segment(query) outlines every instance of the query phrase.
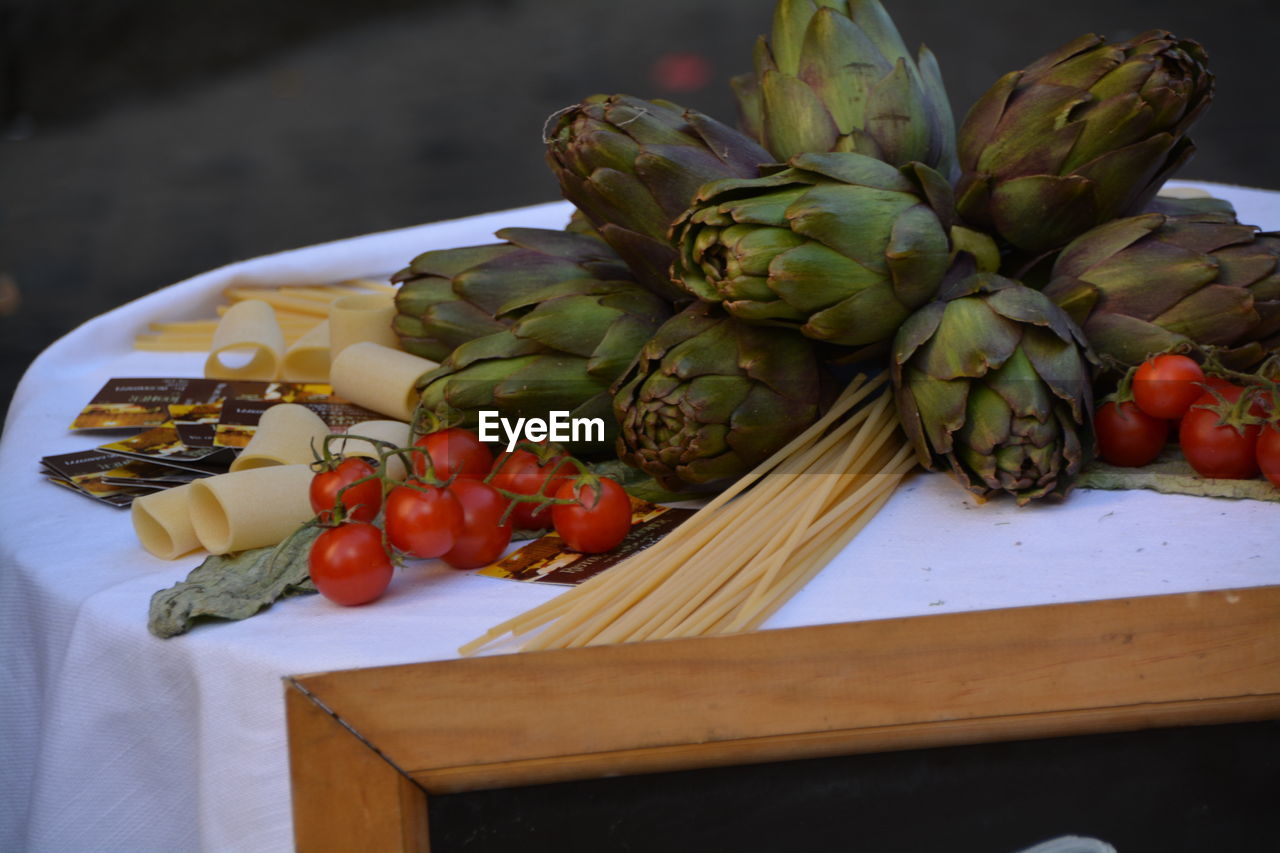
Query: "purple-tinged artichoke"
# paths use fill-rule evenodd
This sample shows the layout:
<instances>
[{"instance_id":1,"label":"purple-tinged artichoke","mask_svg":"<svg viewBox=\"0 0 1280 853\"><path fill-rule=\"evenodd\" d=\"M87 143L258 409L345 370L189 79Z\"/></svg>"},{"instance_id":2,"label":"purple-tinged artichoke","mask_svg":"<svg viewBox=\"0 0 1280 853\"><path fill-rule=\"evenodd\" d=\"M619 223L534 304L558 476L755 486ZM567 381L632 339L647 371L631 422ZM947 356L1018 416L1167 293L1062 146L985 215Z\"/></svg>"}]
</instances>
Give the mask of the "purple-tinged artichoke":
<instances>
[{"instance_id":1,"label":"purple-tinged artichoke","mask_svg":"<svg viewBox=\"0 0 1280 853\"><path fill-rule=\"evenodd\" d=\"M1083 330L1095 352L1131 366L1150 356L1187 343L1227 348L1230 361L1242 365L1254 364L1280 344L1280 233L1261 233L1253 226L1239 224L1230 215L1169 216L1153 213L1113 221L1091 230L1068 245L1057 257L1045 294L1070 314Z\"/></svg>"},{"instance_id":2,"label":"purple-tinged artichoke","mask_svg":"<svg viewBox=\"0 0 1280 853\"><path fill-rule=\"evenodd\" d=\"M743 324L712 303L696 302L664 323L616 385L613 408L622 430L617 444L619 459L653 476L663 487L674 490L715 486L749 472L820 416L823 387L821 370L811 342L791 331Z\"/></svg>"},{"instance_id":3,"label":"purple-tinged artichoke","mask_svg":"<svg viewBox=\"0 0 1280 853\"><path fill-rule=\"evenodd\" d=\"M759 179L724 179L702 187L691 208L677 221L672 233L680 250L675 279L698 299L720 302L731 315L745 322L790 327L815 340L846 346L866 346L889 340L911 311L933 298L951 266L956 242L984 256L985 268L994 269L1000 261L994 243L979 233L948 226L954 219L950 189L944 177L920 164L900 169L859 153L838 152L798 155L787 169Z\"/></svg>"},{"instance_id":4,"label":"purple-tinged artichoke","mask_svg":"<svg viewBox=\"0 0 1280 853\"><path fill-rule=\"evenodd\" d=\"M1091 373L1085 337L1067 315L1040 292L998 275L977 274L949 285L942 297L917 311L903 324L895 339L891 369L902 426L922 464L931 470L948 469L964 487L983 498L1005 491L1022 503L1044 497L1065 495L1093 451Z\"/></svg>"},{"instance_id":5,"label":"purple-tinged artichoke","mask_svg":"<svg viewBox=\"0 0 1280 853\"><path fill-rule=\"evenodd\" d=\"M967 221L1034 257L1058 249L1089 229L1117 217L1139 212L1164 182L1195 150L1185 132L1211 103L1214 81L1201 45L1155 29L1122 43L1110 44L1095 35L1081 37L1023 69L1005 75L975 104L959 129L960 178L956 189L958 212Z\"/></svg>"},{"instance_id":6,"label":"purple-tinged artichoke","mask_svg":"<svg viewBox=\"0 0 1280 853\"><path fill-rule=\"evenodd\" d=\"M728 177L755 177L760 166L774 161L772 156L749 137L698 112L663 101L648 101L624 95L595 96L556 115L546 132L547 156L565 197L587 216L607 243L625 260L641 283L670 300L688 297L671 283L669 272L676 255L668 236L672 221L687 208L699 187L710 181Z\"/></svg>"},{"instance_id":7,"label":"purple-tinged artichoke","mask_svg":"<svg viewBox=\"0 0 1280 853\"><path fill-rule=\"evenodd\" d=\"M877 0L781 0L775 8L771 37L758 40L754 55L755 72L732 79L744 127L782 163L803 152L854 151L899 166L918 161L936 169L950 180L955 172L956 127L936 59L923 45L913 59L889 15Z\"/></svg>"}]
</instances>

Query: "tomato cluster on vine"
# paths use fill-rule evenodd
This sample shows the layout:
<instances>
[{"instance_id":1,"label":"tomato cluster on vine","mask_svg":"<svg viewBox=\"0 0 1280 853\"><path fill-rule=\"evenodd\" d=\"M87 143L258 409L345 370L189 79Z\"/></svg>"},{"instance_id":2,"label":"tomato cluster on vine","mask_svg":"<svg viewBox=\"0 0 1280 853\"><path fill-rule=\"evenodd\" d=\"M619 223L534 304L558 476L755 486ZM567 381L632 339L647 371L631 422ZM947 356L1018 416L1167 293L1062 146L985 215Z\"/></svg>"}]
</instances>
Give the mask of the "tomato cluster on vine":
<instances>
[{"instance_id":1,"label":"tomato cluster on vine","mask_svg":"<svg viewBox=\"0 0 1280 853\"><path fill-rule=\"evenodd\" d=\"M1104 461L1120 467L1143 467L1156 459L1174 435L1185 459L1199 476L1216 479L1249 479L1261 472L1273 485L1280 486L1280 390L1265 368L1255 375L1231 372L1215 364L1208 372L1192 357L1177 352L1152 356L1127 375L1114 395L1096 411L1095 425L1099 454Z\"/></svg>"},{"instance_id":2,"label":"tomato cluster on vine","mask_svg":"<svg viewBox=\"0 0 1280 853\"><path fill-rule=\"evenodd\" d=\"M439 559L457 570L481 568L500 559L516 531L554 528L570 549L595 554L616 548L630 530L631 504L625 490L614 480L592 474L587 467L554 444L527 444L497 456L469 429L445 426L422 433L406 448L383 445L378 460L333 457L327 441L316 463L309 496L317 522L325 527L310 550L309 567L313 583L326 598L343 605L363 604L380 598L391 582L394 566L404 559ZM406 460L410 476L402 483L394 483L383 473L393 455Z\"/></svg>"}]
</instances>

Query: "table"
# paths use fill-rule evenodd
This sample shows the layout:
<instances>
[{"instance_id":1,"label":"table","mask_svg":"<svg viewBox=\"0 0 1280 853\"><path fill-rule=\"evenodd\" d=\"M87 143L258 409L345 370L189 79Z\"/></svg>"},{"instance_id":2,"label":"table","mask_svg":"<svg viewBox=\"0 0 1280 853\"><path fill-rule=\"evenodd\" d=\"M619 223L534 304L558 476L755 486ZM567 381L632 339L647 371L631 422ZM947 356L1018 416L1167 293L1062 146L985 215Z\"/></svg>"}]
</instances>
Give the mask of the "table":
<instances>
[{"instance_id":1,"label":"table","mask_svg":"<svg viewBox=\"0 0 1280 853\"><path fill-rule=\"evenodd\" d=\"M230 282L265 284L312 282L390 273L425 249L488 242L495 228L518 225L561 227L568 206L555 203L353 239L230 265L157 292L89 322L49 348L33 365L14 396L0 449L0 471L19 487L0 494L0 658L5 687L0 697L0 849L285 850L293 846L282 678L294 674L450 660L457 646L490 625L545 601L559 590L482 578L427 562L400 572L385 598L370 608L341 609L318 597L288 600L245 622L206 625L173 640L157 640L144 629L150 594L183 579L200 555L170 563L151 558L136 544L126 515L41 482L36 468L41 455L89 448L101 441L65 430L75 413L110 376L198 376L203 355L142 353L131 350L132 335L148 321L208 315L221 287ZM1280 504L1217 501L1157 494L1079 491L1063 504L1019 508L1000 500L980 506L942 475L914 475L865 532L764 627L775 629L1280 583ZM1237 205L1243 220L1280 225L1280 193L1213 186Z\"/></svg>"}]
</instances>

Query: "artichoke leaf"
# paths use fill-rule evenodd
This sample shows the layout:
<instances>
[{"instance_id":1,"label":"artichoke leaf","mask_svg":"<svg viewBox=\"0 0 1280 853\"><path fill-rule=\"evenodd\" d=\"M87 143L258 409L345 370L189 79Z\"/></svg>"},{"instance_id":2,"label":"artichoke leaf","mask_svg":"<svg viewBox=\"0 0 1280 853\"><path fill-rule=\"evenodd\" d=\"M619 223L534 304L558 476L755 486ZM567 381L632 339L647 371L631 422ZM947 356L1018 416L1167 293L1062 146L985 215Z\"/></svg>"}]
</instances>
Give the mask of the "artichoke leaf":
<instances>
[{"instance_id":1,"label":"artichoke leaf","mask_svg":"<svg viewBox=\"0 0 1280 853\"><path fill-rule=\"evenodd\" d=\"M839 136L839 130L818 95L803 80L778 72L766 72L761 79L761 91L765 125L765 146L780 159L785 160L804 151L828 151L834 146Z\"/></svg>"},{"instance_id":2,"label":"artichoke leaf","mask_svg":"<svg viewBox=\"0 0 1280 853\"><path fill-rule=\"evenodd\" d=\"M930 445L938 454L949 454L953 448L953 436L965 423L967 404L970 392L970 385L966 383L940 381L914 368L907 367L902 373L902 388L910 395L918 412L924 433Z\"/></svg>"},{"instance_id":3,"label":"artichoke leaf","mask_svg":"<svg viewBox=\"0 0 1280 853\"><path fill-rule=\"evenodd\" d=\"M1261 320L1254 306L1254 299L1248 290L1219 284L1211 284L1195 292L1151 321L1175 334L1185 335L1201 343L1216 346L1228 346L1244 336Z\"/></svg>"},{"instance_id":4,"label":"artichoke leaf","mask_svg":"<svg viewBox=\"0 0 1280 853\"><path fill-rule=\"evenodd\" d=\"M873 43L851 19L833 9L824 9L814 15L806 32L797 75L813 88L829 110L839 133L846 134L864 126L864 116L867 111L867 92L877 79L889 73L892 66L883 57Z\"/></svg>"},{"instance_id":5,"label":"artichoke leaf","mask_svg":"<svg viewBox=\"0 0 1280 853\"><path fill-rule=\"evenodd\" d=\"M900 58L890 73L874 85L869 94L865 124L866 131L877 140L885 159L891 163L899 163L924 160L928 155L931 136L928 112L915 76L908 71L909 59Z\"/></svg>"},{"instance_id":6,"label":"artichoke leaf","mask_svg":"<svg viewBox=\"0 0 1280 853\"><path fill-rule=\"evenodd\" d=\"M1015 247L1034 253L1047 250L1067 242L1090 227L1096 219L1098 210L1093 182L1081 176L1032 175L1004 181L993 188L991 194L991 211L996 227Z\"/></svg>"},{"instance_id":7,"label":"artichoke leaf","mask_svg":"<svg viewBox=\"0 0 1280 853\"><path fill-rule=\"evenodd\" d=\"M1160 229L1168 218L1156 212L1137 216L1113 220L1093 228L1064 248L1055 261L1054 271L1056 276L1082 276L1091 268Z\"/></svg>"},{"instance_id":8,"label":"artichoke leaf","mask_svg":"<svg viewBox=\"0 0 1280 853\"><path fill-rule=\"evenodd\" d=\"M810 151L794 157L790 160L791 167L828 178L838 183L905 194L914 194L916 187L899 169L885 162L868 156L837 152Z\"/></svg>"},{"instance_id":9,"label":"artichoke leaf","mask_svg":"<svg viewBox=\"0 0 1280 853\"><path fill-rule=\"evenodd\" d=\"M980 377L1003 364L1015 351L1022 337L1022 330L1019 325L995 313L979 298L959 298L947 302L942 319L934 335L922 345L914 357L928 374L942 380L949 380L965 377Z\"/></svg>"},{"instance_id":10,"label":"artichoke leaf","mask_svg":"<svg viewBox=\"0 0 1280 853\"><path fill-rule=\"evenodd\" d=\"M834 250L814 241L808 241L779 254L772 261L769 268L769 286L780 298L803 314L823 309L846 297L850 290L858 291L876 286L883 280L879 274Z\"/></svg>"}]
</instances>

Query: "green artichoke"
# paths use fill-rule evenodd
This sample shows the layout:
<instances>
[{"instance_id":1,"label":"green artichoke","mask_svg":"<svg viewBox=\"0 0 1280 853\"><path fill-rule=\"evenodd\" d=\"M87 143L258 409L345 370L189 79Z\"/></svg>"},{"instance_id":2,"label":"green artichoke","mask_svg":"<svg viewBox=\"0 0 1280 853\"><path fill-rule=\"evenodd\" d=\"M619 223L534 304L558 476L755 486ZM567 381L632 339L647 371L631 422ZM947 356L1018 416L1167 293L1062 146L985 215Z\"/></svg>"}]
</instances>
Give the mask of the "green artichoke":
<instances>
[{"instance_id":1,"label":"green artichoke","mask_svg":"<svg viewBox=\"0 0 1280 853\"><path fill-rule=\"evenodd\" d=\"M617 443L619 459L653 476L664 488L712 487L748 472L813 422L820 415L823 387L819 365L812 343L789 331L746 325L712 303L695 302L664 324L643 348L639 357L619 380L612 405L622 431Z\"/></svg>"},{"instance_id":2,"label":"green artichoke","mask_svg":"<svg viewBox=\"0 0 1280 853\"><path fill-rule=\"evenodd\" d=\"M580 279L628 281L633 279L627 267L605 243L584 233L532 228L506 228L494 234L505 243L428 251L414 258L409 266L395 274L391 280L402 284L396 296L397 315L392 324L405 350L440 363L462 343L506 329L512 317L497 318L505 303L535 294L554 284Z\"/></svg>"},{"instance_id":3,"label":"green artichoke","mask_svg":"<svg viewBox=\"0 0 1280 853\"><path fill-rule=\"evenodd\" d=\"M943 177L921 165L902 170L858 153L817 153L794 156L788 168L761 179L724 179L705 186L672 230L680 251L675 279L698 299L722 302L728 313L745 322L789 326L816 340L847 346L865 346L890 339L912 310L932 299L951 264L953 246L949 234L951 191ZM986 265L993 270L999 259L993 242L969 231L970 242L986 240Z\"/></svg>"},{"instance_id":4,"label":"green artichoke","mask_svg":"<svg viewBox=\"0 0 1280 853\"><path fill-rule=\"evenodd\" d=\"M902 426L922 464L931 469L949 467L962 485L982 498L1002 491L1014 494L1020 504L1048 495L1065 496L1093 449L1090 363L1084 336L1067 315L1044 295L1013 280L990 274L975 274L950 285L942 297L919 310L904 323L895 339L891 369Z\"/></svg>"},{"instance_id":5,"label":"green artichoke","mask_svg":"<svg viewBox=\"0 0 1280 853\"><path fill-rule=\"evenodd\" d=\"M1232 360L1246 365L1259 361L1280 343L1280 233L1260 233L1256 227L1238 224L1232 216L1213 213L1174 217L1153 213L1113 221L1091 230L1068 245L1057 258L1045 293L1081 326L1095 352L1131 366L1151 355L1188 343L1233 348Z\"/></svg>"},{"instance_id":6,"label":"green artichoke","mask_svg":"<svg viewBox=\"0 0 1280 853\"><path fill-rule=\"evenodd\" d=\"M1150 31L1123 43L1109 44L1094 34L1079 38L1026 68L1003 76L972 108L959 130L960 177L956 189L958 212L967 221L1033 256L1058 249L1089 229L1117 217L1141 211L1163 183L1195 150L1185 133L1212 100L1213 76L1206 68L1207 56L1199 44L1162 31Z\"/></svg>"},{"instance_id":7,"label":"green artichoke","mask_svg":"<svg viewBox=\"0 0 1280 853\"><path fill-rule=\"evenodd\" d=\"M935 56L922 45L914 62L889 15L877 0L781 0L775 8L771 39L759 38L754 55L755 72L731 80L745 128L781 162L803 152L854 151L900 166L914 161L926 163L951 179L956 169L954 120Z\"/></svg>"},{"instance_id":8,"label":"green artichoke","mask_svg":"<svg viewBox=\"0 0 1280 853\"><path fill-rule=\"evenodd\" d=\"M496 313L500 321L512 320L509 327L458 346L438 367L419 379L422 405L428 410L461 413L463 425L476 427L480 410L492 410L507 418L547 418L552 411L567 411L572 418L603 418L605 427L605 444L569 444L572 451L586 456L609 451L618 430L611 411L610 387L670 314L669 304L633 281L603 281L582 277L558 283L528 296L511 300Z\"/></svg>"},{"instance_id":9,"label":"green artichoke","mask_svg":"<svg viewBox=\"0 0 1280 853\"><path fill-rule=\"evenodd\" d=\"M671 300L685 297L670 281L670 266L676 255L668 236L672 221L687 208L697 189L706 182L722 178L756 176L759 166L774 159L747 136L702 114L664 101L647 101L625 95L595 96L558 114L546 134L548 160L565 196L595 225L604 240L628 263L641 283Z\"/></svg>"}]
</instances>

